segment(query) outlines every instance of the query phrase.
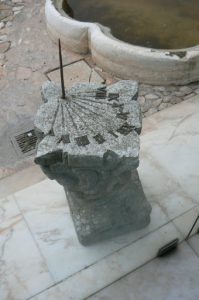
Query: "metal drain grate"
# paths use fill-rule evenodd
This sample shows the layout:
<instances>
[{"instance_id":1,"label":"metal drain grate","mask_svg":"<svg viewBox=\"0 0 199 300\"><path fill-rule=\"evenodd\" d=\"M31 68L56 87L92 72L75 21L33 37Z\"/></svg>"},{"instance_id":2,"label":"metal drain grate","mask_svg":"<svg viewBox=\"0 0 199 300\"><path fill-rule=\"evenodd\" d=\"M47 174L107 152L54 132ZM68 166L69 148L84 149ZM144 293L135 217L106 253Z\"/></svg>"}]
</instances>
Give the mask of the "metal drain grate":
<instances>
[{"instance_id":1,"label":"metal drain grate","mask_svg":"<svg viewBox=\"0 0 199 300\"><path fill-rule=\"evenodd\" d=\"M21 132L12 136L11 139L12 142L16 151L18 154L19 155L25 157L23 156L28 156L36 152L36 148L37 138L34 129L31 129L25 132Z\"/></svg>"}]
</instances>

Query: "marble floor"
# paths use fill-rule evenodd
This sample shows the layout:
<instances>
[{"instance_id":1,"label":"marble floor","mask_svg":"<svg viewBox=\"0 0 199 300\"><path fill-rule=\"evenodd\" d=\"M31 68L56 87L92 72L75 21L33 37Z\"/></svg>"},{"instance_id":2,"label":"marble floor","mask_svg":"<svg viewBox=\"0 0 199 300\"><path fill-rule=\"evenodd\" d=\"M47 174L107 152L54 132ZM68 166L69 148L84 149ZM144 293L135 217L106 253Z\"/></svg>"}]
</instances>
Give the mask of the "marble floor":
<instances>
[{"instance_id":1,"label":"marble floor","mask_svg":"<svg viewBox=\"0 0 199 300\"><path fill-rule=\"evenodd\" d=\"M147 228L131 233L88 247L83 247L78 243L74 230L63 188L56 183L42 177L39 183L36 179L34 185L25 185L16 180L15 187L8 189L14 179L6 179L4 186L0 185L1 198L0 203L0 300L23 300L27 299L40 300L81 300L85 299L106 300L113 299L130 300L197 300L199 296L199 283L198 279L199 265L199 238L197 234L185 242L184 240L199 212L199 161L198 157L199 147L198 123L199 117L199 95L151 116L144 120L143 132L141 136L141 147L139 172L145 193L152 206L151 223ZM156 258L159 248L176 238L180 240L179 248L175 253L164 258ZM196 233L199 224L197 224L192 234Z\"/></svg>"}]
</instances>

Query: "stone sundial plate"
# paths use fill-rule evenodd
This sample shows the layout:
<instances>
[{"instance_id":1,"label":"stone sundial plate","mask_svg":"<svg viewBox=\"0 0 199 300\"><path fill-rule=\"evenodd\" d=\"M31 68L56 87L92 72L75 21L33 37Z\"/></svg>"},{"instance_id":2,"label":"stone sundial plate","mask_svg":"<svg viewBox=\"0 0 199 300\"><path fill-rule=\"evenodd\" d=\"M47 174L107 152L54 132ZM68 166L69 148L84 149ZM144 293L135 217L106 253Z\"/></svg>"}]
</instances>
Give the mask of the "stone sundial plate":
<instances>
[{"instance_id":1,"label":"stone sundial plate","mask_svg":"<svg viewBox=\"0 0 199 300\"><path fill-rule=\"evenodd\" d=\"M119 157L127 157L137 159L139 151L139 139L138 135L141 130L140 107L137 101L138 89L138 83L127 80L114 84L107 87L99 84L78 84L66 91L66 99L61 99L61 89L52 82L46 82L42 88L42 94L44 103L40 108L36 116L35 123L35 127L41 138L38 147L36 160L49 154L60 150L68 155L71 160L79 155L91 158L92 156L102 158L106 151L114 152Z\"/></svg>"}]
</instances>

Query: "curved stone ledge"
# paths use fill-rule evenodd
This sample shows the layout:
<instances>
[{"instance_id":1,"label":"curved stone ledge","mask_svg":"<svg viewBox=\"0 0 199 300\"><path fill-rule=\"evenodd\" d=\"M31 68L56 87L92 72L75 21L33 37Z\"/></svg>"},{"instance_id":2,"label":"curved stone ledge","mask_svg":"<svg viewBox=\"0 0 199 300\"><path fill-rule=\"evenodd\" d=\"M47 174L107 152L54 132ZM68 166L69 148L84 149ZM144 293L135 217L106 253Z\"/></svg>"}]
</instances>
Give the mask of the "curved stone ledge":
<instances>
[{"instance_id":1,"label":"curved stone ledge","mask_svg":"<svg viewBox=\"0 0 199 300\"><path fill-rule=\"evenodd\" d=\"M90 51L93 59L97 65L106 71L111 73L116 76L125 79L133 79L144 83L160 85L182 85L199 80L199 45L191 48L176 50L160 50L136 46L123 42L115 38L110 34L110 30L100 24L94 23L76 21L65 14L64 16L55 8L53 0L46 0L46 5L45 9L47 26L48 31L53 40L61 39L63 45L75 52L84 54Z\"/></svg>"}]
</instances>

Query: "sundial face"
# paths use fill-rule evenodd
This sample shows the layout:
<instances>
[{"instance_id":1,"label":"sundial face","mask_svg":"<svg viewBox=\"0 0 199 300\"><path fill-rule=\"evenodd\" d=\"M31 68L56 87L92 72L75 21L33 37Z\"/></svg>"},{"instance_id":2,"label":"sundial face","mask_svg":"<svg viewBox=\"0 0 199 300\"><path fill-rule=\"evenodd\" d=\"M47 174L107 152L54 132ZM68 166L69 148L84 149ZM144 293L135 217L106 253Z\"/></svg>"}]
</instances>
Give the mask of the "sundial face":
<instances>
[{"instance_id":1,"label":"sundial face","mask_svg":"<svg viewBox=\"0 0 199 300\"><path fill-rule=\"evenodd\" d=\"M38 111L35 122L35 126L44 134L44 138L40 143L38 149L38 154L42 155L45 151L46 146L50 144L52 149L61 149L71 155L77 155L80 153L84 155L103 155L108 149L120 155L124 155L124 151L129 152L129 156L136 156L139 150L139 141L138 134L141 129L140 109L137 100L138 87L136 82L128 81L121 81L108 87L102 85L94 84L79 84L73 87L66 92L66 99L61 99L59 88L52 83L48 82L43 88L43 97L45 102Z\"/></svg>"}]
</instances>

